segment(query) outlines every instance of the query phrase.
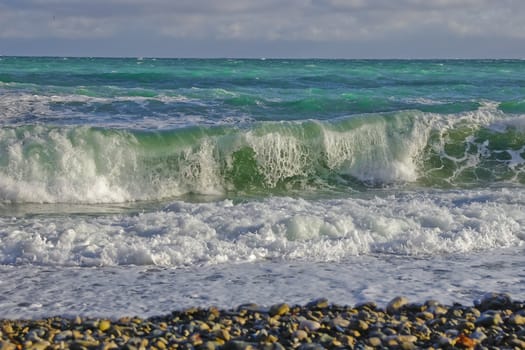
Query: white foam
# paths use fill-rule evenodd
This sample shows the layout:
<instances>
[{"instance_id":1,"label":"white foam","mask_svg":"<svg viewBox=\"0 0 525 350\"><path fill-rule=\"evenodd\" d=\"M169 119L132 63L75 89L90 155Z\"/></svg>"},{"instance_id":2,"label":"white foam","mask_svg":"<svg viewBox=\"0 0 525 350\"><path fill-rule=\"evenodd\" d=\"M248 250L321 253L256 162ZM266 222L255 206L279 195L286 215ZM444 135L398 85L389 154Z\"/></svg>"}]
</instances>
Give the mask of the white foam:
<instances>
[{"instance_id":1,"label":"white foam","mask_svg":"<svg viewBox=\"0 0 525 350\"><path fill-rule=\"evenodd\" d=\"M248 143L255 152L258 165L265 179L266 184L271 188L276 186L279 181L295 176L303 176L307 175L312 164L308 154L309 150L307 146L298 139L289 135L285 135L275 132L260 136L256 136L249 132L246 138Z\"/></svg>"},{"instance_id":2,"label":"white foam","mask_svg":"<svg viewBox=\"0 0 525 350\"><path fill-rule=\"evenodd\" d=\"M422 302L433 299L448 304L458 302L468 306L488 292L508 292L517 300L523 300L525 296L525 264L523 258L523 248L508 248L468 254L449 254L430 257L398 256L379 254L371 256L353 256L339 262L323 263L307 262L259 261L253 263L206 266L197 266L181 269L139 266L88 268L53 266L0 266L0 296L0 314L7 318L43 318L51 315L105 317L117 318L123 316L138 315L143 317L162 315L191 306L206 307L211 305L228 308L234 308L244 303L255 303L266 306L282 302L304 304L320 297L326 297L330 302L346 305L354 305L361 302L374 301L383 308L393 298L400 295L406 296L410 302Z\"/></svg>"},{"instance_id":3,"label":"white foam","mask_svg":"<svg viewBox=\"0 0 525 350\"><path fill-rule=\"evenodd\" d=\"M179 94L167 95L160 95L148 97L142 96L124 96L100 97L75 94L64 94L44 95L33 93L24 93L19 92L0 94L0 125L27 125L26 117L30 116L34 118L33 122L41 119L54 120L58 123L69 125L78 125L80 119L84 119L85 123L96 124L102 124L106 127L121 128L163 129L193 125L228 125L248 122L254 120L250 117L245 115L234 116L230 115L222 119L212 119L207 116L191 114L179 114L174 119L173 115L160 112L152 111L148 116L119 114L117 118L103 118L103 111L98 115L91 111L86 113L81 110L75 109L75 105L79 103L88 108L98 104L109 105L116 102L126 102L139 104L149 108L146 104L155 101L167 104L185 103L200 106L206 106L198 97L190 97ZM61 104L60 110L52 106L56 104Z\"/></svg>"},{"instance_id":4,"label":"white foam","mask_svg":"<svg viewBox=\"0 0 525 350\"><path fill-rule=\"evenodd\" d=\"M133 144L133 138L129 137L113 138L102 133L87 135L90 128L66 129L48 129L37 126L30 131L18 132L12 128L0 129L0 147L7 152L0 158L4 164L0 173L0 197L1 201L22 202L120 202L135 198L121 186L121 178L126 175L123 169L131 169L136 156L130 148Z\"/></svg>"},{"instance_id":5,"label":"white foam","mask_svg":"<svg viewBox=\"0 0 525 350\"><path fill-rule=\"evenodd\" d=\"M491 125L490 128L495 131L498 132L504 132L511 128L515 129L517 131L522 133L525 132L525 115L518 115L511 118L507 118L505 119L499 120Z\"/></svg>"},{"instance_id":6,"label":"white foam","mask_svg":"<svg viewBox=\"0 0 525 350\"><path fill-rule=\"evenodd\" d=\"M276 198L237 204L227 201L208 203L175 202L164 210L131 215L85 216L44 216L12 218L0 217L0 264L73 265L160 265L178 267L199 264L209 265L270 259L321 261L338 261L352 255L384 253L418 255L466 252L503 247L521 246L525 237L521 228L525 225L525 215L521 209L525 202L525 189L465 192L405 193L367 199L352 198L336 200L309 200L286 198Z\"/></svg>"},{"instance_id":7,"label":"white foam","mask_svg":"<svg viewBox=\"0 0 525 350\"><path fill-rule=\"evenodd\" d=\"M417 156L423 149L426 144L430 127L421 125L416 121L411 127L388 130L393 127L384 121L365 124L347 131L340 131L323 129L323 145L328 167L332 169L342 169L342 173L351 175L363 181L387 183L398 182L411 182L417 180Z\"/></svg>"}]
</instances>

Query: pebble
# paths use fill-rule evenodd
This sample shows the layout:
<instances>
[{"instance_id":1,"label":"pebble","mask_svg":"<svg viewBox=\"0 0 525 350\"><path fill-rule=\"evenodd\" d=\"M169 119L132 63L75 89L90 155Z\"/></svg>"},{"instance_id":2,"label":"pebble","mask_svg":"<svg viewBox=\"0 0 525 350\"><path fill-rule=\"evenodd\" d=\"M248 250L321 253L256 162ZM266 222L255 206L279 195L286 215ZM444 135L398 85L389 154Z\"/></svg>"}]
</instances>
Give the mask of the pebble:
<instances>
[{"instance_id":1,"label":"pebble","mask_svg":"<svg viewBox=\"0 0 525 350\"><path fill-rule=\"evenodd\" d=\"M411 303L403 296L392 299L384 309L371 302L359 304L354 307L330 304L325 298L317 299L303 306L280 303L267 308L251 304L247 304L231 310L224 310L216 308L192 308L146 319L126 317L115 320L86 318L79 317L72 319L57 317L39 320L0 320L0 350L29 349L98 349L107 350L123 348L132 349L204 349L208 350L237 349L247 350L254 349L274 350L293 349L358 349L391 348L410 350L422 348L509 349L525 348L525 303L514 301L506 294L492 293L484 296L472 306L463 306L459 304L443 305L438 302Z\"/></svg>"},{"instance_id":2,"label":"pebble","mask_svg":"<svg viewBox=\"0 0 525 350\"><path fill-rule=\"evenodd\" d=\"M488 311L484 313L475 321L475 326L482 326L487 327L495 325L502 323L502 319L500 314L494 312Z\"/></svg>"},{"instance_id":3,"label":"pebble","mask_svg":"<svg viewBox=\"0 0 525 350\"><path fill-rule=\"evenodd\" d=\"M103 332L107 331L111 326L111 322L108 320L101 320L98 324L98 329Z\"/></svg>"},{"instance_id":4,"label":"pebble","mask_svg":"<svg viewBox=\"0 0 525 350\"><path fill-rule=\"evenodd\" d=\"M318 322L310 320L302 320L299 325L299 329L307 331L314 331L318 330L321 326L322 325Z\"/></svg>"},{"instance_id":5,"label":"pebble","mask_svg":"<svg viewBox=\"0 0 525 350\"><path fill-rule=\"evenodd\" d=\"M331 320L331 324L333 328L334 327L346 328L350 325L350 321L346 319L339 316Z\"/></svg>"},{"instance_id":6,"label":"pebble","mask_svg":"<svg viewBox=\"0 0 525 350\"><path fill-rule=\"evenodd\" d=\"M391 300L387 305L386 309L387 313L392 314L390 315L396 314L400 311L402 307L408 304L408 300L407 298L402 296L398 296Z\"/></svg>"},{"instance_id":7,"label":"pebble","mask_svg":"<svg viewBox=\"0 0 525 350\"><path fill-rule=\"evenodd\" d=\"M301 329L300 330L296 330L293 334L293 337L300 341L304 340L308 338L308 333L305 331Z\"/></svg>"},{"instance_id":8,"label":"pebble","mask_svg":"<svg viewBox=\"0 0 525 350\"><path fill-rule=\"evenodd\" d=\"M521 326L525 325L525 317L519 314L513 314L510 319L510 322L515 325L520 326Z\"/></svg>"},{"instance_id":9,"label":"pebble","mask_svg":"<svg viewBox=\"0 0 525 350\"><path fill-rule=\"evenodd\" d=\"M370 346L377 347L381 346L382 342L380 338L378 337L372 337L368 339L368 343Z\"/></svg>"},{"instance_id":10,"label":"pebble","mask_svg":"<svg viewBox=\"0 0 525 350\"><path fill-rule=\"evenodd\" d=\"M512 300L509 294L505 293L487 293L478 300L474 300L474 304L480 311L493 310L500 310L506 308L512 304Z\"/></svg>"},{"instance_id":11,"label":"pebble","mask_svg":"<svg viewBox=\"0 0 525 350\"><path fill-rule=\"evenodd\" d=\"M283 315L289 311L290 309L289 305L285 303L280 303L282 304L277 304L272 306L269 311L270 316L279 316Z\"/></svg>"},{"instance_id":12,"label":"pebble","mask_svg":"<svg viewBox=\"0 0 525 350\"><path fill-rule=\"evenodd\" d=\"M327 299L325 298L318 298L320 299L316 299L311 302L307 303L305 307L309 309L323 309L328 307L329 305L329 303Z\"/></svg>"}]
</instances>

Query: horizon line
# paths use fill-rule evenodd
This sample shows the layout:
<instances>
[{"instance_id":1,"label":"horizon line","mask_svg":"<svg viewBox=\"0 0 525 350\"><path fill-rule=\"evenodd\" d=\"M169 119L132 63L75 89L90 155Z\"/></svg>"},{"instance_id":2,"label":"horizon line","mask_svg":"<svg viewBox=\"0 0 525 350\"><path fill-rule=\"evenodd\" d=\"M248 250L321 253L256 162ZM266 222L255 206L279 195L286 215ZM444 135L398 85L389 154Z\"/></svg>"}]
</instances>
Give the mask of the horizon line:
<instances>
[{"instance_id":1,"label":"horizon line","mask_svg":"<svg viewBox=\"0 0 525 350\"><path fill-rule=\"evenodd\" d=\"M0 58L4 57L15 58L19 57L22 58L83 58L106 59L180 59L225 60L229 59L238 60L323 60L366 60L370 61L389 60L422 60L420 61L442 60L514 60L518 61L525 60L525 57L518 58L516 57L409 57L386 57L382 58L374 57L317 57L314 56L310 57L274 56L267 57L217 56L143 56L110 55L106 56L102 55L27 55L5 55L0 53Z\"/></svg>"}]
</instances>

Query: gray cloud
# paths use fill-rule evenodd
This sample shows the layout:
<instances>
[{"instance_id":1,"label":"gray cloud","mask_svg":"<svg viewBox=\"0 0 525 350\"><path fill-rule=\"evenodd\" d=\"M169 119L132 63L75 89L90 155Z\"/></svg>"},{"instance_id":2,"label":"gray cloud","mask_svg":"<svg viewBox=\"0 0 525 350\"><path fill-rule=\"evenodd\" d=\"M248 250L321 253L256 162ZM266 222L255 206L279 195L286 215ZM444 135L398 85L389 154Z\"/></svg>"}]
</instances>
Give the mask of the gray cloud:
<instances>
[{"instance_id":1,"label":"gray cloud","mask_svg":"<svg viewBox=\"0 0 525 350\"><path fill-rule=\"evenodd\" d=\"M102 39L125 41L139 33L153 41L164 39L188 41L195 40L205 42L222 41L300 42L316 44L326 42L345 44L360 43L367 40L387 43L409 37L416 44L434 37L441 38L449 37L451 42L484 39L488 41L500 39L519 41L525 39L525 0L436 0L258 0L148 0L5 0L0 2L0 40L31 39L77 39L81 40Z\"/></svg>"}]
</instances>

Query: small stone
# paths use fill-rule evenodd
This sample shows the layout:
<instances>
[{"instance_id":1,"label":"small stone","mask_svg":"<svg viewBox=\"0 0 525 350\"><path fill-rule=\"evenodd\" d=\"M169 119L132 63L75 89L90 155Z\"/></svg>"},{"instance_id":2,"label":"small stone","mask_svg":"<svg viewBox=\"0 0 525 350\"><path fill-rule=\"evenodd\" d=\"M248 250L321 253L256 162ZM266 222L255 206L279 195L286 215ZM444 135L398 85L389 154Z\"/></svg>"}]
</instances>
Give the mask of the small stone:
<instances>
[{"instance_id":1,"label":"small stone","mask_svg":"<svg viewBox=\"0 0 525 350\"><path fill-rule=\"evenodd\" d=\"M270 308L269 312L270 316L280 316L286 314L290 309L289 305L285 303L279 303L281 304L276 304L270 307Z\"/></svg>"},{"instance_id":2,"label":"small stone","mask_svg":"<svg viewBox=\"0 0 525 350\"><path fill-rule=\"evenodd\" d=\"M414 343L412 342L404 342L400 344L400 348L404 350L411 350L416 349L416 347Z\"/></svg>"},{"instance_id":3,"label":"small stone","mask_svg":"<svg viewBox=\"0 0 525 350\"><path fill-rule=\"evenodd\" d=\"M445 336L449 337L450 338L455 338L459 336L459 331L456 329L447 329L445 332Z\"/></svg>"},{"instance_id":4,"label":"small stone","mask_svg":"<svg viewBox=\"0 0 525 350\"><path fill-rule=\"evenodd\" d=\"M511 306L512 304L512 300L509 294L505 293L488 293L484 295L478 300L474 301L475 306L481 310L479 311L496 310L502 310Z\"/></svg>"},{"instance_id":5,"label":"small stone","mask_svg":"<svg viewBox=\"0 0 525 350\"><path fill-rule=\"evenodd\" d=\"M162 350L166 349L166 345L163 341L159 340L157 340L153 345L159 349Z\"/></svg>"},{"instance_id":6,"label":"small stone","mask_svg":"<svg viewBox=\"0 0 525 350\"><path fill-rule=\"evenodd\" d=\"M424 312L418 312L415 316L424 320L429 320L434 318L434 314L430 312L426 311L422 311Z\"/></svg>"},{"instance_id":7,"label":"small stone","mask_svg":"<svg viewBox=\"0 0 525 350\"><path fill-rule=\"evenodd\" d=\"M515 346L516 347L520 349L525 349L525 341L520 339L512 339L510 342L510 344Z\"/></svg>"},{"instance_id":8,"label":"small stone","mask_svg":"<svg viewBox=\"0 0 525 350\"><path fill-rule=\"evenodd\" d=\"M399 343L409 342L413 343L417 341L417 337L413 335L399 335L398 334L397 339Z\"/></svg>"},{"instance_id":9,"label":"small stone","mask_svg":"<svg viewBox=\"0 0 525 350\"><path fill-rule=\"evenodd\" d=\"M440 316L445 314L448 312L448 308L445 307L441 305L433 305L426 310L431 313L436 317L436 316Z\"/></svg>"},{"instance_id":10,"label":"small stone","mask_svg":"<svg viewBox=\"0 0 525 350\"><path fill-rule=\"evenodd\" d=\"M463 334L460 334L456 340L456 344L460 345L463 347L467 348L471 348L475 347L477 343L475 339L471 338L466 335L462 333Z\"/></svg>"},{"instance_id":11,"label":"small stone","mask_svg":"<svg viewBox=\"0 0 525 350\"><path fill-rule=\"evenodd\" d=\"M83 334L78 330L76 330L76 329L72 331L73 339L78 340L82 339L83 338Z\"/></svg>"},{"instance_id":12,"label":"small stone","mask_svg":"<svg viewBox=\"0 0 525 350\"><path fill-rule=\"evenodd\" d=\"M490 327L488 326L498 325L502 323L502 319L499 313L487 311L488 312L485 312L475 321L475 325L477 326Z\"/></svg>"},{"instance_id":13,"label":"small stone","mask_svg":"<svg viewBox=\"0 0 525 350\"><path fill-rule=\"evenodd\" d=\"M70 330L65 330L67 331L63 331L55 335L54 340L55 342L65 341L73 338L73 332Z\"/></svg>"},{"instance_id":14,"label":"small stone","mask_svg":"<svg viewBox=\"0 0 525 350\"><path fill-rule=\"evenodd\" d=\"M209 325L205 322L200 321L199 323L198 321L198 325L199 331L204 332L209 332L210 330L210 329Z\"/></svg>"},{"instance_id":15,"label":"small stone","mask_svg":"<svg viewBox=\"0 0 525 350\"><path fill-rule=\"evenodd\" d=\"M377 305L375 302L369 301L365 301L367 302L362 302L355 305L355 308L358 309L376 310L377 309Z\"/></svg>"},{"instance_id":16,"label":"small stone","mask_svg":"<svg viewBox=\"0 0 525 350\"><path fill-rule=\"evenodd\" d=\"M271 334L266 337L265 342L270 343L274 343L278 341L278 338L274 335Z\"/></svg>"},{"instance_id":17,"label":"small stone","mask_svg":"<svg viewBox=\"0 0 525 350\"><path fill-rule=\"evenodd\" d=\"M274 342L276 343L271 344L271 350L286 350L286 349L283 345L278 342Z\"/></svg>"},{"instance_id":18,"label":"small stone","mask_svg":"<svg viewBox=\"0 0 525 350\"><path fill-rule=\"evenodd\" d=\"M343 345L343 346L351 348L353 348L356 342L356 339L353 337L348 335L344 335L338 340L340 340Z\"/></svg>"},{"instance_id":19,"label":"small stone","mask_svg":"<svg viewBox=\"0 0 525 350\"><path fill-rule=\"evenodd\" d=\"M231 338L231 336L228 330L226 329L220 329L216 334L216 336L225 341L229 341Z\"/></svg>"},{"instance_id":20,"label":"small stone","mask_svg":"<svg viewBox=\"0 0 525 350\"><path fill-rule=\"evenodd\" d=\"M321 326L321 325L319 322L310 320L302 320L299 325L299 329L301 329L307 331L314 331L318 330Z\"/></svg>"},{"instance_id":21,"label":"small stone","mask_svg":"<svg viewBox=\"0 0 525 350\"><path fill-rule=\"evenodd\" d=\"M438 348L439 347L447 347L454 346L455 342L456 341L452 339L445 336L440 336L437 341Z\"/></svg>"},{"instance_id":22,"label":"small stone","mask_svg":"<svg viewBox=\"0 0 525 350\"><path fill-rule=\"evenodd\" d=\"M350 325L350 321L339 316L331 320L331 326L333 327L337 327L346 328Z\"/></svg>"},{"instance_id":23,"label":"small stone","mask_svg":"<svg viewBox=\"0 0 525 350\"><path fill-rule=\"evenodd\" d=\"M118 349L119 347L115 342L111 341L112 342L104 343L101 348L103 350L109 350Z\"/></svg>"},{"instance_id":24,"label":"small stone","mask_svg":"<svg viewBox=\"0 0 525 350\"><path fill-rule=\"evenodd\" d=\"M279 318L281 316L276 316L268 318L268 324L272 327L278 327L280 325Z\"/></svg>"},{"instance_id":25,"label":"small stone","mask_svg":"<svg viewBox=\"0 0 525 350\"><path fill-rule=\"evenodd\" d=\"M44 350L51 345L50 342L46 341L37 341L39 342L34 342L34 343L26 349L30 350Z\"/></svg>"},{"instance_id":26,"label":"small stone","mask_svg":"<svg viewBox=\"0 0 525 350\"><path fill-rule=\"evenodd\" d=\"M109 320L103 319L105 320L101 320L98 325L98 329L103 332L107 331L111 326L111 322Z\"/></svg>"},{"instance_id":27,"label":"small stone","mask_svg":"<svg viewBox=\"0 0 525 350\"><path fill-rule=\"evenodd\" d=\"M11 323L9 322L5 322L2 327L3 332L7 333L5 334L10 334L14 333L14 331Z\"/></svg>"},{"instance_id":28,"label":"small stone","mask_svg":"<svg viewBox=\"0 0 525 350\"><path fill-rule=\"evenodd\" d=\"M475 325L474 323L469 321L465 321L460 324L460 328L463 330L466 330L471 331L475 329Z\"/></svg>"},{"instance_id":29,"label":"small stone","mask_svg":"<svg viewBox=\"0 0 525 350\"><path fill-rule=\"evenodd\" d=\"M242 326L245 325L246 321L246 318L239 316L234 316L233 319L235 323L237 323Z\"/></svg>"},{"instance_id":30,"label":"small stone","mask_svg":"<svg viewBox=\"0 0 525 350\"><path fill-rule=\"evenodd\" d=\"M513 314L510 318L510 322L515 325L520 326L525 325L525 317L519 314Z\"/></svg>"},{"instance_id":31,"label":"small stone","mask_svg":"<svg viewBox=\"0 0 525 350\"><path fill-rule=\"evenodd\" d=\"M297 330L293 333L293 338L295 338L300 341L304 340L308 338L308 333L305 331L301 329Z\"/></svg>"},{"instance_id":32,"label":"small stone","mask_svg":"<svg viewBox=\"0 0 525 350\"><path fill-rule=\"evenodd\" d=\"M368 339L368 344L373 347L377 347L381 346L382 342L380 338L378 337L372 337Z\"/></svg>"},{"instance_id":33,"label":"small stone","mask_svg":"<svg viewBox=\"0 0 525 350\"><path fill-rule=\"evenodd\" d=\"M71 347L75 346L80 347L90 348L91 347L98 347L100 344L100 342L98 341L78 340L74 342L73 342L71 346Z\"/></svg>"},{"instance_id":34,"label":"small stone","mask_svg":"<svg viewBox=\"0 0 525 350\"><path fill-rule=\"evenodd\" d=\"M432 331L425 325L419 325L421 326L417 326L413 333L415 335L419 338L426 340L428 340L430 337L432 333Z\"/></svg>"},{"instance_id":35,"label":"small stone","mask_svg":"<svg viewBox=\"0 0 525 350\"><path fill-rule=\"evenodd\" d=\"M17 346L9 341L1 341L0 344L0 350L16 350L17 348Z\"/></svg>"},{"instance_id":36,"label":"small stone","mask_svg":"<svg viewBox=\"0 0 525 350\"><path fill-rule=\"evenodd\" d=\"M204 343L203 342L203 341L200 335L200 334L197 333L190 335L189 339L193 346L198 346Z\"/></svg>"},{"instance_id":37,"label":"small stone","mask_svg":"<svg viewBox=\"0 0 525 350\"><path fill-rule=\"evenodd\" d=\"M316 343L304 343L306 344L302 344L299 348L299 350L325 350L325 347L320 344Z\"/></svg>"},{"instance_id":38,"label":"small stone","mask_svg":"<svg viewBox=\"0 0 525 350\"><path fill-rule=\"evenodd\" d=\"M388 337L389 338L385 339L386 347L391 348L397 347L399 344L399 343L396 338Z\"/></svg>"},{"instance_id":39,"label":"small stone","mask_svg":"<svg viewBox=\"0 0 525 350\"><path fill-rule=\"evenodd\" d=\"M398 296L391 300L387 305L386 309L387 313L391 314L391 315L399 313L402 307L408 304L408 300L407 298L402 296Z\"/></svg>"},{"instance_id":40,"label":"small stone","mask_svg":"<svg viewBox=\"0 0 525 350\"><path fill-rule=\"evenodd\" d=\"M251 350L255 349L253 345L250 343L244 341L236 340L232 340L228 342L223 346L223 349L228 350Z\"/></svg>"},{"instance_id":41,"label":"small stone","mask_svg":"<svg viewBox=\"0 0 525 350\"><path fill-rule=\"evenodd\" d=\"M331 343L332 346L338 348L339 348L343 347L343 343L339 340L334 338Z\"/></svg>"},{"instance_id":42,"label":"small stone","mask_svg":"<svg viewBox=\"0 0 525 350\"><path fill-rule=\"evenodd\" d=\"M26 338L27 340L31 340L33 342L39 342L43 340L42 337L44 337L46 333L46 330L41 328L37 328L33 329L27 333Z\"/></svg>"},{"instance_id":43,"label":"small stone","mask_svg":"<svg viewBox=\"0 0 525 350\"><path fill-rule=\"evenodd\" d=\"M328 307L329 305L328 300L325 298L318 298L320 299L316 299L308 303L306 306L307 309L315 309L313 308L319 309L323 309Z\"/></svg>"},{"instance_id":44,"label":"small stone","mask_svg":"<svg viewBox=\"0 0 525 350\"><path fill-rule=\"evenodd\" d=\"M217 347L217 343L212 341L206 341L201 347L201 349L206 350L215 350ZM165 347L161 349L165 349L167 347L163 346Z\"/></svg>"},{"instance_id":45,"label":"small stone","mask_svg":"<svg viewBox=\"0 0 525 350\"><path fill-rule=\"evenodd\" d=\"M358 330L362 331L366 331L369 327L369 324L366 322L362 320L358 320L355 326Z\"/></svg>"}]
</instances>

